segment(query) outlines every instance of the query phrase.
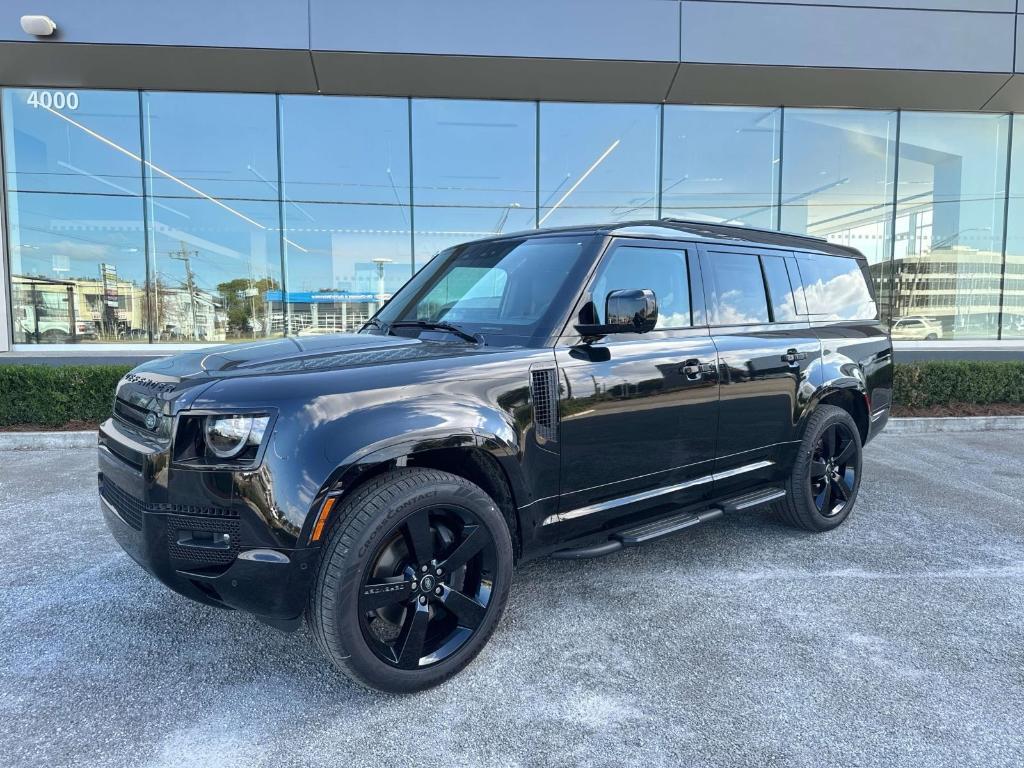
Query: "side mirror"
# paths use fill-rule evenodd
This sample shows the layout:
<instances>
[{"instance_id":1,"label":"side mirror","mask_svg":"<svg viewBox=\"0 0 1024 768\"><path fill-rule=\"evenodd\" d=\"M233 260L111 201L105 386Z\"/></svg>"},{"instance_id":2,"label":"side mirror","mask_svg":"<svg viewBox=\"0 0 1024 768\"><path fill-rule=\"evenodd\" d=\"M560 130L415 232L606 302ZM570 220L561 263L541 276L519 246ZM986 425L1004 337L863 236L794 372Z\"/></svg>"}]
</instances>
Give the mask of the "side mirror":
<instances>
[{"instance_id":1,"label":"side mirror","mask_svg":"<svg viewBox=\"0 0 1024 768\"><path fill-rule=\"evenodd\" d=\"M612 290L607 296L605 306L605 324L576 324L575 329L587 341L594 340L610 334L623 333L645 333L655 329L658 317L658 308L655 293L649 289Z\"/></svg>"}]
</instances>

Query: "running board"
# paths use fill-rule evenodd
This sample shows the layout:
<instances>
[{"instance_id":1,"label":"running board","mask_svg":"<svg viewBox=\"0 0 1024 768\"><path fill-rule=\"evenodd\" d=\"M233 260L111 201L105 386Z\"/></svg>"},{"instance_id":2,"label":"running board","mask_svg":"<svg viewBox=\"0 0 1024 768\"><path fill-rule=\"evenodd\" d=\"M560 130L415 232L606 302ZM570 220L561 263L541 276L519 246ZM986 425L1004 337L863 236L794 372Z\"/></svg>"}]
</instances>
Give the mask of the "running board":
<instances>
[{"instance_id":1,"label":"running board","mask_svg":"<svg viewBox=\"0 0 1024 768\"><path fill-rule=\"evenodd\" d=\"M694 513L685 513L654 521L630 530L619 532L613 536L625 546L636 546L647 542L714 519L723 515L723 510L717 507Z\"/></svg>"},{"instance_id":2,"label":"running board","mask_svg":"<svg viewBox=\"0 0 1024 768\"><path fill-rule=\"evenodd\" d=\"M726 512L742 512L786 497L786 490L779 488L762 488L721 502L720 506Z\"/></svg>"},{"instance_id":3,"label":"running board","mask_svg":"<svg viewBox=\"0 0 1024 768\"><path fill-rule=\"evenodd\" d=\"M559 550L550 555L555 559L580 559L598 557L610 554L629 546L636 546L715 519L726 513L745 511L785 497L787 492L783 489L770 487L756 490L720 502L719 506L695 512L688 512L656 520L631 529L613 534L609 540L592 546Z\"/></svg>"}]
</instances>

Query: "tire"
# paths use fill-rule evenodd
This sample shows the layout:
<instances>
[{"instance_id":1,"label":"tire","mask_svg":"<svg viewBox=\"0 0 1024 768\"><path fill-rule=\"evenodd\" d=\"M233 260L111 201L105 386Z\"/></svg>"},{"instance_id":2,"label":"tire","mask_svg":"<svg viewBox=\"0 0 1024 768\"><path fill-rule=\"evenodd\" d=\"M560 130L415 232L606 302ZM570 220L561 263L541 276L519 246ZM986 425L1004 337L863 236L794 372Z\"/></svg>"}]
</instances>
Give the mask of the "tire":
<instances>
[{"instance_id":1,"label":"tire","mask_svg":"<svg viewBox=\"0 0 1024 768\"><path fill-rule=\"evenodd\" d=\"M315 642L336 669L360 685L392 693L410 693L438 685L464 668L488 641L505 608L514 567L510 529L496 504L481 488L454 474L426 468L399 468L366 482L338 505L307 605L306 618Z\"/></svg>"},{"instance_id":2,"label":"tire","mask_svg":"<svg viewBox=\"0 0 1024 768\"><path fill-rule=\"evenodd\" d=\"M851 415L843 409L828 405L819 405L810 416L793 467L785 484L787 496L774 504L775 510L784 521L793 526L816 532L832 530L844 522L853 509L858 493L862 471L862 445L859 431ZM831 449L832 457L827 456L830 435L835 435L835 447Z\"/></svg>"},{"instance_id":3,"label":"tire","mask_svg":"<svg viewBox=\"0 0 1024 768\"><path fill-rule=\"evenodd\" d=\"M926 336L926 340L931 341L937 340L937 334L933 333L931 333Z\"/></svg>"}]
</instances>

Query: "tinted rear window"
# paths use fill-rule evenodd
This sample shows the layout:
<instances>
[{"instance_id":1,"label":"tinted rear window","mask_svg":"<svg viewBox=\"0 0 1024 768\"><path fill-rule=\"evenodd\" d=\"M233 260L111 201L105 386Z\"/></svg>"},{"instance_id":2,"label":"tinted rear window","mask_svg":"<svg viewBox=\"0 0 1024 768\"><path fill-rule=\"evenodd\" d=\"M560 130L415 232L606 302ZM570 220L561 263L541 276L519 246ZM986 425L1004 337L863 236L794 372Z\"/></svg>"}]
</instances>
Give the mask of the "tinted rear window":
<instances>
[{"instance_id":1,"label":"tinted rear window","mask_svg":"<svg viewBox=\"0 0 1024 768\"><path fill-rule=\"evenodd\" d=\"M867 279L857 260L843 257L815 255L798 258L798 264L804 286L809 313L821 319L844 320L877 319L877 309L867 284Z\"/></svg>"}]
</instances>

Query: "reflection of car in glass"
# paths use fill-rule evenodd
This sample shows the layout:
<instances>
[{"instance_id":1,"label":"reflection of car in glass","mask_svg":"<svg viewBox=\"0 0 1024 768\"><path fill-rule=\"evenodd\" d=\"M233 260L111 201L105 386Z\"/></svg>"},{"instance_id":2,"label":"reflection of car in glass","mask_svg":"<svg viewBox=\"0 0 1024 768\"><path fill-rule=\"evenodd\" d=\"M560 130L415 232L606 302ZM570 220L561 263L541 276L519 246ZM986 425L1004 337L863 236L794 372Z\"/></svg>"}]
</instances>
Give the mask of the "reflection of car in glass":
<instances>
[{"instance_id":1,"label":"reflection of car in glass","mask_svg":"<svg viewBox=\"0 0 1024 768\"><path fill-rule=\"evenodd\" d=\"M77 340L93 340L97 339L96 322L84 320L76 320L74 324L75 334L71 333L71 322L66 313L58 314L44 306L24 305L16 309L15 316L15 336L45 343L65 343Z\"/></svg>"},{"instance_id":2,"label":"reflection of car in glass","mask_svg":"<svg viewBox=\"0 0 1024 768\"><path fill-rule=\"evenodd\" d=\"M287 630L307 619L316 642L336 668L368 686L409 692L437 684L465 667L487 640L504 610L515 562L544 555L570 559L610 554L720 517L771 504L792 525L819 532L837 527L851 513L860 484L862 448L887 422L892 386L891 342L879 320L861 254L811 237L667 220L501 236L451 248L432 259L356 334L298 337L190 352L139 366L118 384L113 417L102 425L99 438L100 492L106 521L120 544L152 574L180 593L210 605L240 609Z\"/></svg>"},{"instance_id":3,"label":"reflection of car in glass","mask_svg":"<svg viewBox=\"0 0 1024 768\"><path fill-rule=\"evenodd\" d=\"M942 338L942 327L939 322L923 317L905 317L894 319L891 330L891 338L895 340L936 340Z\"/></svg>"}]
</instances>

